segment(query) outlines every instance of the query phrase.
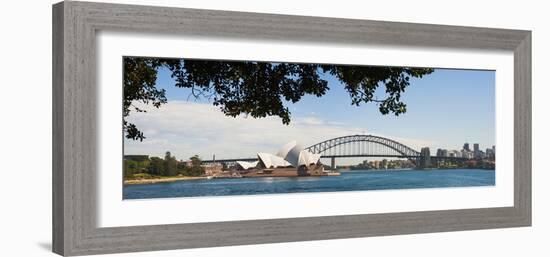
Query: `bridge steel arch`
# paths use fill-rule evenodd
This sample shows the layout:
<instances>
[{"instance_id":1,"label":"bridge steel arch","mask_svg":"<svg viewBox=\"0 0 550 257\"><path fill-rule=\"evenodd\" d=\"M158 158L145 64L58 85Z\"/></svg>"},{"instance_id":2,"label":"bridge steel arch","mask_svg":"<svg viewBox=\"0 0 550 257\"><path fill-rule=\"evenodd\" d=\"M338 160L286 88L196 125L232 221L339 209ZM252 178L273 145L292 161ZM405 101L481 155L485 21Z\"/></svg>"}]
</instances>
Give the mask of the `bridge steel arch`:
<instances>
[{"instance_id":1,"label":"bridge steel arch","mask_svg":"<svg viewBox=\"0 0 550 257\"><path fill-rule=\"evenodd\" d=\"M310 146L305 149L315 154L320 154L322 158L331 158L331 168L335 170L335 158L364 157L387 157L406 158L415 163L422 166L424 162L431 158L428 156L422 156L421 153L408 146L394 140L380 136L370 135L350 135L330 139ZM254 161L258 158L238 158L236 159L210 160L203 160L203 163L211 163L216 162L229 163L233 163L237 161Z\"/></svg>"},{"instance_id":2,"label":"bridge steel arch","mask_svg":"<svg viewBox=\"0 0 550 257\"><path fill-rule=\"evenodd\" d=\"M322 157L330 157L330 155L326 155L327 152L338 147L342 147L344 145L360 143L369 144L374 144L382 146L397 152L396 157L404 157L409 158L420 157L421 153L401 143L394 140L378 136L372 135L351 135L349 136L344 136L331 139L324 141L308 147L306 149L313 153L322 155ZM372 153L371 156L387 156L387 154L376 153ZM338 157L354 156L354 154L345 154Z\"/></svg>"}]
</instances>

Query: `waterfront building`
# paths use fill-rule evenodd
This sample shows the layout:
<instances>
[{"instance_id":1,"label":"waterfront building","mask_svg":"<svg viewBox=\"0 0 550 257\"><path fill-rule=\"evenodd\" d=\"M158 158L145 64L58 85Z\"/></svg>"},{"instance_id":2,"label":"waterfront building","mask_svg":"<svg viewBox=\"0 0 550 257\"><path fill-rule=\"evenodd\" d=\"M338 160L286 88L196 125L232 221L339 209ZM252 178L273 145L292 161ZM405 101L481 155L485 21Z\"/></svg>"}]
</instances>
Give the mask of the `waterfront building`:
<instances>
[{"instance_id":1,"label":"waterfront building","mask_svg":"<svg viewBox=\"0 0 550 257\"><path fill-rule=\"evenodd\" d=\"M257 153L258 161L252 162L237 161L237 166L239 169L246 170L254 168L268 169L287 168L294 168L297 170L308 170L310 166L319 164L321 154L314 154L305 149L295 141L293 141L284 145L275 155L268 153Z\"/></svg>"},{"instance_id":2,"label":"waterfront building","mask_svg":"<svg viewBox=\"0 0 550 257\"><path fill-rule=\"evenodd\" d=\"M388 167L388 161L387 159L383 159L380 164L382 166L379 168L383 169L387 169Z\"/></svg>"},{"instance_id":3,"label":"waterfront building","mask_svg":"<svg viewBox=\"0 0 550 257\"><path fill-rule=\"evenodd\" d=\"M305 149L299 144L295 141L293 141L288 143L280 149L276 156L282 158L290 163L294 167L298 168L304 166L308 166L312 164L316 164L320 161L321 154L314 154Z\"/></svg>"},{"instance_id":4,"label":"waterfront building","mask_svg":"<svg viewBox=\"0 0 550 257\"><path fill-rule=\"evenodd\" d=\"M426 168L431 166L431 158L430 151L429 147L425 147L421 148L421 161L420 165L422 168Z\"/></svg>"},{"instance_id":5,"label":"waterfront building","mask_svg":"<svg viewBox=\"0 0 550 257\"><path fill-rule=\"evenodd\" d=\"M242 161L238 161L235 163L239 166L238 167L244 170L253 169L251 168L256 168L258 165L259 161L251 162Z\"/></svg>"},{"instance_id":6,"label":"waterfront building","mask_svg":"<svg viewBox=\"0 0 550 257\"><path fill-rule=\"evenodd\" d=\"M282 158L278 156L267 153L259 153L257 154L258 160L259 160L257 164L261 164L262 167L267 168L292 167L291 166L293 165L289 163L289 162Z\"/></svg>"},{"instance_id":7,"label":"waterfront building","mask_svg":"<svg viewBox=\"0 0 550 257\"><path fill-rule=\"evenodd\" d=\"M188 167L193 167L193 163L192 160L181 160L180 163L182 163L183 166Z\"/></svg>"},{"instance_id":8,"label":"waterfront building","mask_svg":"<svg viewBox=\"0 0 550 257\"><path fill-rule=\"evenodd\" d=\"M201 167L203 167L205 172L205 175L209 176L213 176L215 175L223 172L223 165L220 163L212 163L208 164L202 164Z\"/></svg>"}]
</instances>

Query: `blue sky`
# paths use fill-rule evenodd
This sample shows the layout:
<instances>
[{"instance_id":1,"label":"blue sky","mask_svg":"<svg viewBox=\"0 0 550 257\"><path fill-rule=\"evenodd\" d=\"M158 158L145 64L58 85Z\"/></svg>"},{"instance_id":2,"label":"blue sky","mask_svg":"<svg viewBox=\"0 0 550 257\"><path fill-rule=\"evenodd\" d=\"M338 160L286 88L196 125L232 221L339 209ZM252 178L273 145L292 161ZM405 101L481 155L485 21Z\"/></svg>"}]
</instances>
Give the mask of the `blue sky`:
<instances>
[{"instance_id":1,"label":"blue sky","mask_svg":"<svg viewBox=\"0 0 550 257\"><path fill-rule=\"evenodd\" d=\"M398 116L392 114L382 115L375 103L352 107L349 95L338 81L330 75L323 76L329 83L330 90L322 97L306 96L298 103L288 105L292 113L290 126L284 126L278 117L261 119L224 117L208 100L189 98L189 90L175 87L169 71L160 69L156 86L166 90L168 104L144 114L131 114L129 119L144 130L147 139L142 143L125 140L125 153L159 155L168 149L180 156L190 156L196 152L201 155L217 154L218 158L228 157L250 156L259 151L276 152L276 148L292 140L297 140L305 145L316 143L316 140L327 139L337 135L343 136L347 133L362 133L388 136L418 149L423 146L429 146L434 152L436 148L461 149L464 142L479 143L482 149L490 147L495 143L495 71L436 69L433 73L420 79L412 79L410 85L402 95L402 99L407 105L407 112ZM213 127L205 119L218 124ZM244 136L239 140L235 139L239 135ZM263 131L253 131L253 127ZM230 147L219 145L235 145ZM211 139L217 145L212 145ZM202 113L202 116L193 114Z\"/></svg>"}]
</instances>

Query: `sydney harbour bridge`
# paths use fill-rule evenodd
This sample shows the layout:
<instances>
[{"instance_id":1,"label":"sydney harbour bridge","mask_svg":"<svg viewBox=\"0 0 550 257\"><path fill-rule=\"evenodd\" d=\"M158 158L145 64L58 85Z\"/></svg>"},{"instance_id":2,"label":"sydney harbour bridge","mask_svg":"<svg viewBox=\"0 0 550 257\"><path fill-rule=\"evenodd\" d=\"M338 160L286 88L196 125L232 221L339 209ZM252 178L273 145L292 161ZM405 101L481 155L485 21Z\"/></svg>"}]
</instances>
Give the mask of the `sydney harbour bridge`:
<instances>
[{"instance_id":1,"label":"sydney harbour bridge","mask_svg":"<svg viewBox=\"0 0 550 257\"><path fill-rule=\"evenodd\" d=\"M429 166L430 162L443 159L453 159L459 161L465 159L460 157L451 157L431 156L429 151L418 151L408 146L394 140L380 136L370 135L350 135L329 139L304 148L312 153L321 154L321 158L331 160L331 168L335 170L336 164L336 159L343 158L372 157L401 158L408 159L415 163L416 167L425 167ZM204 163L232 163L238 161L256 161L258 158L237 158L235 159L203 160Z\"/></svg>"}]
</instances>

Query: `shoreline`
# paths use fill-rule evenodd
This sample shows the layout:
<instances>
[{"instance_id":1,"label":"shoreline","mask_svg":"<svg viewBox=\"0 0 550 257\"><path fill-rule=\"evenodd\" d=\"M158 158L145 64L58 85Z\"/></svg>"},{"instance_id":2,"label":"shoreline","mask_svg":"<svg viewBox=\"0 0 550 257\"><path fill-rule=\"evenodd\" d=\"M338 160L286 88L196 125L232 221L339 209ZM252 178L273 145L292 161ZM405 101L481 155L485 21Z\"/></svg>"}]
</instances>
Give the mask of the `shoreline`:
<instances>
[{"instance_id":1,"label":"shoreline","mask_svg":"<svg viewBox=\"0 0 550 257\"><path fill-rule=\"evenodd\" d=\"M135 185L146 184L165 183L178 181L187 180L192 180L207 179L207 177L205 176L195 177L177 176L179 177L170 177L156 178L140 179L136 179L124 180L123 183L125 185Z\"/></svg>"},{"instance_id":2,"label":"shoreline","mask_svg":"<svg viewBox=\"0 0 550 257\"><path fill-rule=\"evenodd\" d=\"M420 171L443 170L451 170L462 169L467 170L471 169L486 170L493 170L495 169L472 168L431 168L429 169L383 169L361 170L342 170L333 175L325 174L321 175L303 176L295 175L279 174L281 175L273 174L268 174L256 175L246 174L241 177L233 177L229 176L213 177L215 179L224 179L249 178L282 177L316 177L333 176L337 174L340 175L340 172L347 173L347 172L364 171L370 172L383 171L415 171L413 170ZM185 176L178 176L176 177L166 177L156 178L138 179L134 179L124 180L123 183L125 185L140 185L147 184L166 183L179 181L208 179L208 176L199 176L195 177Z\"/></svg>"},{"instance_id":3,"label":"shoreline","mask_svg":"<svg viewBox=\"0 0 550 257\"><path fill-rule=\"evenodd\" d=\"M140 185L147 184L166 183L179 181L192 180L209 179L209 177L207 176L189 177L181 176L175 177L150 178L144 179L134 179L124 180L123 183L125 185ZM255 175L250 174L246 174L238 177L228 176L214 176L210 178L215 179L238 179L255 178L278 177L320 177L341 175L338 171L333 174L312 175L308 176L292 175L284 174L253 174Z\"/></svg>"}]
</instances>

